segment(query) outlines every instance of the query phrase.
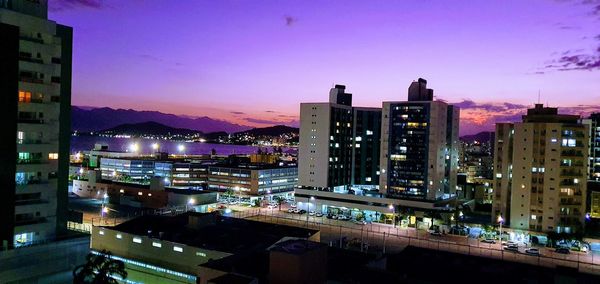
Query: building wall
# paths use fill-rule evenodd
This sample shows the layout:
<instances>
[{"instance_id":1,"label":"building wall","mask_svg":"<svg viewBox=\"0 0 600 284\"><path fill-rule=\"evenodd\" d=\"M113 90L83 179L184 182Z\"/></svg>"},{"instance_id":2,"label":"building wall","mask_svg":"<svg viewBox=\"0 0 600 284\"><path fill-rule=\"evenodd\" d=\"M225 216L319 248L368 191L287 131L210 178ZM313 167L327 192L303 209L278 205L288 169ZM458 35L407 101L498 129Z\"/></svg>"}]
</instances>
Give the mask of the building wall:
<instances>
[{"instance_id":1,"label":"building wall","mask_svg":"<svg viewBox=\"0 0 600 284\"><path fill-rule=\"evenodd\" d=\"M379 185L380 144L381 118L381 109L377 108L353 108L353 128L352 165L352 184L357 185Z\"/></svg>"},{"instance_id":2,"label":"building wall","mask_svg":"<svg viewBox=\"0 0 600 284\"><path fill-rule=\"evenodd\" d=\"M511 124L498 124L496 128L496 142L495 165L500 167L495 169L495 177L494 214L500 212L509 218L511 228L526 230L543 231L574 232L582 229L585 214L586 186L589 134L589 126L577 123L576 119L544 114L546 116L533 116L526 122L514 123L514 136L510 137ZM510 193L510 200L504 200L505 193ZM510 212L506 212L506 208L510 208Z\"/></svg>"},{"instance_id":3,"label":"building wall","mask_svg":"<svg viewBox=\"0 0 600 284\"><path fill-rule=\"evenodd\" d=\"M114 255L159 267L191 275L196 275L198 265L205 263L211 259L219 259L231 255L228 253L204 249L171 242L144 236L138 236L110 229L111 228L93 227L91 237L91 249L95 251L108 250ZM128 270L134 270L145 274L156 275L168 278L184 280L180 277L161 272L141 266L132 264L126 264ZM174 250L180 248L182 252ZM136 279L127 278L135 282Z\"/></svg>"},{"instance_id":4,"label":"building wall","mask_svg":"<svg viewBox=\"0 0 600 284\"><path fill-rule=\"evenodd\" d=\"M329 103L302 103L300 106L300 130L298 154L299 176L299 185L308 187L323 188L328 187L329 149L330 137L330 122L331 108Z\"/></svg>"},{"instance_id":5,"label":"building wall","mask_svg":"<svg viewBox=\"0 0 600 284\"><path fill-rule=\"evenodd\" d=\"M510 123L498 123L495 130L496 136L494 143L494 163L493 161L494 172L493 176L494 192L491 221L493 223L497 222L497 218L501 216L505 221L506 226L510 223L510 208L511 200L513 157L513 135L514 126Z\"/></svg>"}]
</instances>

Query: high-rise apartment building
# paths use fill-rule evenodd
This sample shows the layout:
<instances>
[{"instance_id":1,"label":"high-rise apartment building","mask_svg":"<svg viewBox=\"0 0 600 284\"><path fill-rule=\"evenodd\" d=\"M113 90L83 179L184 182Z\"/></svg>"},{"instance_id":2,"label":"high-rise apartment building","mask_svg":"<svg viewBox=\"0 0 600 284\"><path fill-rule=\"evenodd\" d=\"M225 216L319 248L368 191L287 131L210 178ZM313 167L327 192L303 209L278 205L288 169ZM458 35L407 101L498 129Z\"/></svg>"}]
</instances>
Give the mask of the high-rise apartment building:
<instances>
[{"instance_id":1,"label":"high-rise apartment building","mask_svg":"<svg viewBox=\"0 0 600 284\"><path fill-rule=\"evenodd\" d=\"M72 29L47 19L47 1L15 0L0 0L0 92L0 111L5 117L0 145L0 182L3 186L0 202L0 247L9 248L49 240L64 233L66 229L69 155L72 36Z\"/></svg>"},{"instance_id":2,"label":"high-rise apartment building","mask_svg":"<svg viewBox=\"0 0 600 284\"><path fill-rule=\"evenodd\" d=\"M380 192L390 197L402 199L429 200L435 200L444 199L455 195L458 164L458 129L459 109L442 101L433 101L433 90L426 88L426 80L420 79L409 86L409 100L400 102L384 102L382 123Z\"/></svg>"},{"instance_id":3,"label":"high-rise apartment building","mask_svg":"<svg viewBox=\"0 0 600 284\"><path fill-rule=\"evenodd\" d=\"M589 168L589 179L591 180L600 181L600 113L594 113L589 117L590 125L590 145Z\"/></svg>"},{"instance_id":4,"label":"high-rise apartment building","mask_svg":"<svg viewBox=\"0 0 600 284\"><path fill-rule=\"evenodd\" d=\"M299 183L303 186L319 189L336 189L344 191L351 182L352 175L353 125L354 116L351 104L351 94L345 92L345 85L336 85L330 92L330 101L326 103L302 103L300 119L300 138L299 153L299 165L303 165L299 168Z\"/></svg>"},{"instance_id":5,"label":"high-rise apartment building","mask_svg":"<svg viewBox=\"0 0 600 284\"><path fill-rule=\"evenodd\" d=\"M510 228L539 231L574 232L582 229L585 213L586 189L589 132L588 125L581 122L578 116L558 114L557 108L549 108L537 103L534 108L529 109L521 122L512 124L506 123L497 125L494 165L495 169L494 182L495 184L493 222L500 216L509 221Z\"/></svg>"},{"instance_id":6,"label":"high-rise apartment building","mask_svg":"<svg viewBox=\"0 0 600 284\"><path fill-rule=\"evenodd\" d=\"M295 196L300 206L328 214L340 214L357 218L373 219L390 215L400 208L410 208L424 211L431 210L447 210L447 200L455 194L458 163L458 109L443 102L433 100L433 91L426 88L426 80L420 79L410 85L408 93L410 100L405 102L383 102L383 109L375 108L351 107L351 94L345 93L345 86L336 85L330 92L330 103L302 103L300 119L299 181Z\"/></svg>"}]
</instances>

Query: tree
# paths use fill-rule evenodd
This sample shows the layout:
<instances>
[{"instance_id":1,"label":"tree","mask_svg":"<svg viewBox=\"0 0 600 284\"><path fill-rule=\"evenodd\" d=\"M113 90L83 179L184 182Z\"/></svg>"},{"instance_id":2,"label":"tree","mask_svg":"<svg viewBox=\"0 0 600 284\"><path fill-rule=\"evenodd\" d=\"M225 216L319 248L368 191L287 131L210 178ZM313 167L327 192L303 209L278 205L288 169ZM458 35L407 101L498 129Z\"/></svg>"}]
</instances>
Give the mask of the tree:
<instances>
[{"instance_id":1,"label":"tree","mask_svg":"<svg viewBox=\"0 0 600 284\"><path fill-rule=\"evenodd\" d=\"M231 197L234 193L234 190L232 188L228 188L226 191L226 193L228 197L227 201L230 202L231 202Z\"/></svg>"},{"instance_id":2,"label":"tree","mask_svg":"<svg viewBox=\"0 0 600 284\"><path fill-rule=\"evenodd\" d=\"M212 148L211 151L211 155L217 155L217 152L215 148Z\"/></svg>"},{"instance_id":3,"label":"tree","mask_svg":"<svg viewBox=\"0 0 600 284\"><path fill-rule=\"evenodd\" d=\"M126 279L128 274L125 269L125 265L122 261L113 259L110 251L103 250L98 254L89 253L86 257L86 263L78 266L73 270L73 283L80 284L86 283L97 284L102 284L106 283L111 284L115 284L120 283L113 277L118 277L121 279Z\"/></svg>"},{"instance_id":4,"label":"tree","mask_svg":"<svg viewBox=\"0 0 600 284\"><path fill-rule=\"evenodd\" d=\"M278 210L281 211L281 206L284 202L284 198L283 198L280 196L274 196L274 198L278 205Z\"/></svg>"}]
</instances>

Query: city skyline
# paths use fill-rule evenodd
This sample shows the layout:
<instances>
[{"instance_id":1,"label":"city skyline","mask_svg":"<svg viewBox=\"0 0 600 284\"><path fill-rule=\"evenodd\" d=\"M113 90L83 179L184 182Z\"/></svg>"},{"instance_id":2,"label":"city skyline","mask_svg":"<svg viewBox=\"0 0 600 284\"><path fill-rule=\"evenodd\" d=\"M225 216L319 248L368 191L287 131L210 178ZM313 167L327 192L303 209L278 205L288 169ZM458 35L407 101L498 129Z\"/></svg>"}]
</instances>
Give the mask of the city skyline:
<instances>
[{"instance_id":1,"label":"city skyline","mask_svg":"<svg viewBox=\"0 0 600 284\"><path fill-rule=\"evenodd\" d=\"M49 1L51 18L75 27L73 105L151 110L190 116L205 116L257 127L281 124L298 126L299 101L317 101L335 84L345 84L358 105L381 107L379 102L404 100L408 83L418 77L426 78L436 90L435 97L462 107L461 136L484 130L493 131L493 122L516 121L525 110L538 101L556 107L563 113L587 114L598 109L600 82L596 77L600 66L600 39L598 1L548 1L464 3L433 1L424 4L381 2L377 5L354 3L347 5L332 1L278 3L269 1L200 2L72 1Z\"/></svg>"}]
</instances>

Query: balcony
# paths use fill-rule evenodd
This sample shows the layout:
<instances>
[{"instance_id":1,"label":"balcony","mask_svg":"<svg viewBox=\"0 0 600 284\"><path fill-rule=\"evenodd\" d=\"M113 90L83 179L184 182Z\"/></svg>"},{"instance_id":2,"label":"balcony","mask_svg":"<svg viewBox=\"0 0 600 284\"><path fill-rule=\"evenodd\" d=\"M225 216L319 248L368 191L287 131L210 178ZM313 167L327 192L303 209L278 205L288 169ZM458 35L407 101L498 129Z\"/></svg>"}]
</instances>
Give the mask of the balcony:
<instances>
[{"instance_id":1,"label":"balcony","mask_svg":"<svg viewBox=\"0 0 600 284\"><path fill-rule=\"evenodd\" d=\"M44 83L44 80L42 79L35 78L24 76L20 76L19 79L20 81L29 83L42 84Z\"/></svg>"},{"instance_id":2,"label":"balcony","mask_svg":"<svg viewBox=\"0 0 600 284\"><path fill-rule=\"evenodd\" d=\"M43 204L48 203L46 200L38 199L31 199L29 200L21 200L15 201L15 205L18 206L22 206L39 204Z\"/></svg>"},{"instance_id":3,"label":"balcony","mask_svg":"<svg viewBox=\"0 0 600 284\"><path fill-rule=\"evenodd\" d=\"M571 170L562 170L561 172L561 176L575 177L579 177L582 176L582 172L581 171Z\"/></svg>"},{"instance_id":4,"label":"balcony","mask_svg":"<svg viewBox=\"0 0 600 284\"><path fill-rule=\"evenodd\" d=\"M582 151L572 150L564 150L561 152L561 156L568 157L583 157L583 155Z\"/></svg>"},{"instance_id":5,"label":"balcony","mask_svg":"<svg viewBox=\"0 0 600 284\"><path fill-rule=\"evenodd\" d=\"M44 124L44 119L32 118L18 118L18 123L33 124Z\"/></svg>"},{"instance_id":6,"label":"balcony","mask_svg":"<svg viewBox=\"0 0 600 284\"><path fill-rule=\"evenodd\" d=\"M38 159L17 159L17 164L42 164L46 162L40 158Z\"/></svg>"},{"instance_id":7,"label":"balcony","mask_svg":"<svg viewBox=\"0 0 600 284\"><path fill-rule=\"evenodd\" d=\"M44 217L39 217L35 218L22 220L15 220L15 225L17 226L21 226L37 224L43 223L47 222L47 219Z\"/></svg>"},{"instance_id":8,"label":"balcony","mask_svg":"<svg viewBox=\"0 0 600 284\"><path fill-rule=\"evenodd\" d=\"M17 144L24 145L29 145L46 144L40 139L17 139Z\"/></svg>"},{"instance_id":9,"label":"balcony","mask_svg":"<svg viewBox=\"0 0 600 284\"><path fill-rule=\"evenodd\" d=\"M19 60L27 62L40 64L44 64L43 60L42 59L30 57L21 56L20 55Z\"/></svg>"},{"instance_id":10,"label":"balcony","mask_svg":"<svg viewBox=\"0 0 600 284\"><path fill-rule=\"evenodd\" d=\"M26 41L33 42L41 44L45 44L44 43L43 39L39 38L36 38L24 35L20 35L20 39Z\"/></svg>"},{"instance_id":11,"label":"balcony","mask_svg":"<svg viewBox=\"0 0 600 284\"><path fill-rule=\"evenodd\" d=\"M46 184L49 182L47 181L41 180L40 178L36 177L32 177L28 179L24 179L26 178L16 180L16 185L19 186L33 185L40 184Z\"/></svg>"}]
</instances>

